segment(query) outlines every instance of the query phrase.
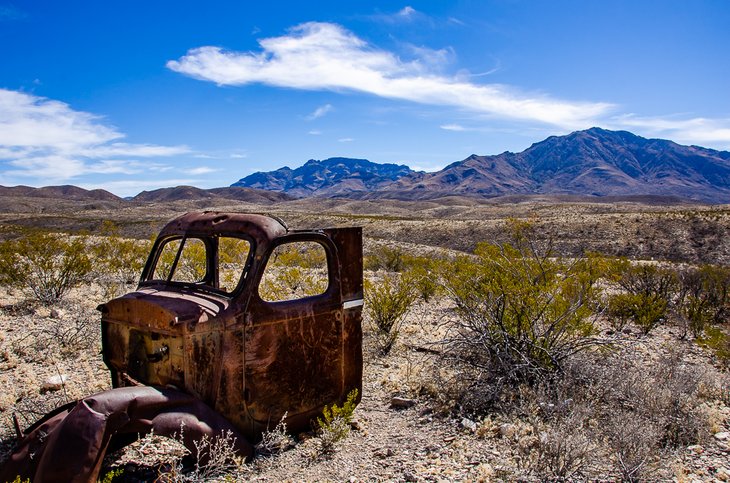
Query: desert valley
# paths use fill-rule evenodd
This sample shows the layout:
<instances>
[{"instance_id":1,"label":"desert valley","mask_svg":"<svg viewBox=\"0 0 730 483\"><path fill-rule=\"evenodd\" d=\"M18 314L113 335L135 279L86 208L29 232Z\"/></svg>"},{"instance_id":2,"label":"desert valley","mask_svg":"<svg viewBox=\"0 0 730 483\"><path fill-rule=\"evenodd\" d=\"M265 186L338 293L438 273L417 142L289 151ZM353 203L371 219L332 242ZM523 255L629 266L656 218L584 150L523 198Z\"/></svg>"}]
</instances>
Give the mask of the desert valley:
<instances>
[{"instance_id":1,"label":"desert valley","mask_svg":"<svg viewBox=\"0 0 730 483\"><path fill-rule=\"evenodd\" d=\"M434 174L415 172L406 167L338 158L248 176L226 188L177 187L141 193L131 200L71 186L0 188L1 269L0 330L0 462L8 457L16 440L15 421L21 430L58 405L110 388L110 376L101 358L98 305L133 288L153 236L173 217L191 210L274 214L294 229L357 226L364 230L365 284L362 400L337 438L315 423L311 431L289 436L274 424L249 463L220 459L215 467L184 467L181 446L166 438L143 436L126 450L108 455L101 472L116 481L256 480L261 481L730 481L730 153L594 129L546 140L521 153L469 157ZM81 244L88 266L60 296L39 297L31 277L13 277L12 264L55 271L54 261L35 257L32 244L17 245L36 236L58 251L51 258L62 259L72 241ZM282 278L280 284L304 283Z\"/></svg>"}]
</instances>

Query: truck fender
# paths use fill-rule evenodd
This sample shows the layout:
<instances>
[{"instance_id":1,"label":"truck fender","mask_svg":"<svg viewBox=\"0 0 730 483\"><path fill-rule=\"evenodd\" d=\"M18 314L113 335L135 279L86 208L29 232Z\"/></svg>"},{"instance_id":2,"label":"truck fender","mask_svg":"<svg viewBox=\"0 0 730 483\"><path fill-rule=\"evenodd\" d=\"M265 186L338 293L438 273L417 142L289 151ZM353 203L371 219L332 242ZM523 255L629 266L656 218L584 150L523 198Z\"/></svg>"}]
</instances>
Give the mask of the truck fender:
<instances>
[{"instance_id":1,"label":"truck fender","mask_svg":"<svg viewBox=\"0 0 730 483\"><path fill-rule=\"evenodd\" d=\"M0 469L0 482L12 481L19 476L21 481L29 479L35 483L56 482L97 482L103 458L110 444L117 449L135 440L134 436L147 434L151 431L160 436L171 436L181 433L181 425L184 426L182 442L190 452L195 452L194 443L205 436L213 438L229 432L236 439L234 444L238 455L247 459L253 455L253 447L224 417L193 396L175 389L146 386L111 389L85 398L57 409L47 415L25 431L11 456Z\"/></svg>"}]
</instances>

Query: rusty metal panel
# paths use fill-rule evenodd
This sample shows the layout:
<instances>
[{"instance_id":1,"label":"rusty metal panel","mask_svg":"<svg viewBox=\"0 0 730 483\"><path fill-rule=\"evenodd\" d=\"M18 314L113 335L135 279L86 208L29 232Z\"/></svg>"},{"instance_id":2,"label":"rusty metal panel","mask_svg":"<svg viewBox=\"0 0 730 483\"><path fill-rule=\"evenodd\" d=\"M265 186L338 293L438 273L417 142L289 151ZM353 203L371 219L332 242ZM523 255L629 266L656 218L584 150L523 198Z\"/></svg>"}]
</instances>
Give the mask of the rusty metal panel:
<instances>
[{"instance_id":1,"label":"rusty metal panel","mask_svg":"<svg viewBox=\"0 0 730 483\"><path fill-rule=\"evenodd\" d=\"M224 418L193 396L167 388L146 386L114 389L90 396L57 412L46 417L29 430L7 462L0 469L0 481L12 481L19 475L21 480L29 479L35 483L83 483L97 481L106 448L115 441L122 444L130 439L121 437L127 435L145 434L151 431L160 436L170 436L180 432L181 423L185 427L183 443L191 452L195 450L194 442L204 436L218 437L224 432L230 431L235 438L236 451L245 458L253 456L253 449L244 436Z\"/></svg>"}]
</instances>

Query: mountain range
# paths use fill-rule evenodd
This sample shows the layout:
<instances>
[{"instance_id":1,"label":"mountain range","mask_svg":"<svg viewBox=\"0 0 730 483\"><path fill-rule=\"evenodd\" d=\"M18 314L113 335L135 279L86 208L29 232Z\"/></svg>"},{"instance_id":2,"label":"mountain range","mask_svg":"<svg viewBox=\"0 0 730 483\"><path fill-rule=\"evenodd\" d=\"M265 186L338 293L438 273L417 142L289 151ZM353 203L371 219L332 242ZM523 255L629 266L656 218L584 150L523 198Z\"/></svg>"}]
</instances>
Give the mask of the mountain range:
<instances>
[{"instance_id":1,"label":"mountain range","mask_svg":"<svg viewBox=\"0 0 730 483\"><path fill-rule=\"evenodd\" d=\"M474 154L435 173L416 172L404 165L380 164L361 159L332 158L321 161L311 160L295 170L285 167L275 171L253 173L233 185L282 192L299 197L314 196L371 199L432 199L454 195L489 197L519 194L524 195L551 194L589 196L670 196L711 203L730 203L730 152L714 150L696 146L684 146L668 140L644 138L626 131L609 131L598 127L561 136L552 136L518 153L505 152L499 155L481 156Z\"/></svg>"},{"instance_id":2,"label":"mountain range","mask_svg":"<svg viewBox=\"0 0 730 483\"><path fill-rule=\"evenodd\" d=\"M283 167L274 171L254 173L239 180L230 187L203 189L190 186L180 186L142 192L127 201L102 189L88 190L71 185L34 188L24 186L0 187L0 197L12 205L34 199L53 199L116 204L129 201L145 203L187 200L218 201L223 200L267 204L307 197L365 199L424 200L452 197L519 199L544 195L555 197L601 197L606 200L614 198L691 200L708 203L730 203L730 152L677 144L668 140L644 138L628 132L593 128L561 136L552 136L518 153L506 152L496 155L472 155L433 173L415 171L404 165L375 163L367 160L338 157L321 160L310 160L298 168Z\"/></svg>"},{"instance_id":3,"label":"mountain range","mask_svg":"<svg viewBox=\"0 0 730 483\"><path fill-rule=\"evenodd\" d=\"M304 165L294 169L287 167L268 172L257 172L239 180L233 186L285 192L293 196L304 197L315 195L328 197L347 194L355 192L369 192L382 190L401 177L415 173L408 166L392 164L381 164L362 159L342 158L336 157L323 160L309 160Z\"/></svg>"}]
</instances>

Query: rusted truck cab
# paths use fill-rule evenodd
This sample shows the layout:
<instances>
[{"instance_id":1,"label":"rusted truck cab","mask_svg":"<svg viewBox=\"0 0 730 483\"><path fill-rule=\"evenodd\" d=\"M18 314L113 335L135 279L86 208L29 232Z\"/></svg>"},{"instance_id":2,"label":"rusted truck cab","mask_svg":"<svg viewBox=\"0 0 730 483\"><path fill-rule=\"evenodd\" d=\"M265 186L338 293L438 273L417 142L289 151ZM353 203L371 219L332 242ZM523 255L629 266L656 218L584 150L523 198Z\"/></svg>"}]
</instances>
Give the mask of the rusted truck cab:
<instances>
[{"instance_id":1,"label":"rusted truck cab","mask_svg":"<svg viewBox=\"0 0 730 483\"><path fill-rule=\"evenodd\" d=\"M287 425L292 431L306 430L325 405L343 401L354 388L361 394L362 368L362 235L360 227L316 230L291 230L279 219L262 215L209 212L188 213L168 223L156 238L137 290L101 305L103 358L111 372L114 387L137 385L169 386L197 397L226 418L253 443L287 413Z\"/></svg>"}]
</instances>

